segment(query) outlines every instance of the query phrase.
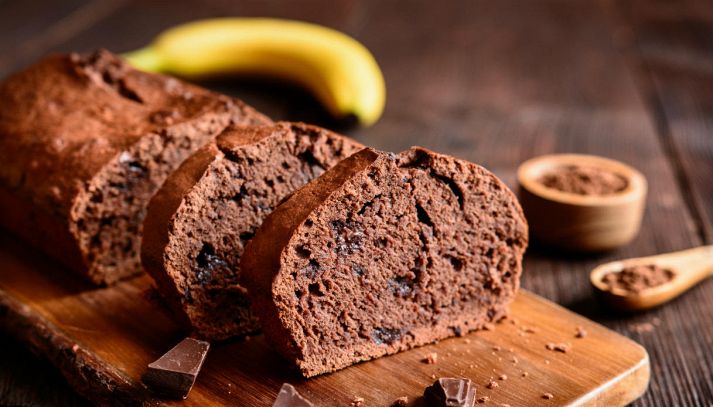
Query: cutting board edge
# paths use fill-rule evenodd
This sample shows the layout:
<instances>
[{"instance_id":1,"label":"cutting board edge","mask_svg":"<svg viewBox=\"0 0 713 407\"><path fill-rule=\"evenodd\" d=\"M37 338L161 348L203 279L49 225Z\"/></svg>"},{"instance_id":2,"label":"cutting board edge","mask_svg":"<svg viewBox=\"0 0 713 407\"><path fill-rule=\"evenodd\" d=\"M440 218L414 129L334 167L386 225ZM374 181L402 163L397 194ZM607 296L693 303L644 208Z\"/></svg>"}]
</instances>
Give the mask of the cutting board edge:
<instances>
[{"instance_id":1,"label":"cutting board edge","mask_svg":"<svg viewBox=\"0 0 713 407\"><path fill-rule=\"evenodd\" d=\"M641 346L645 356L637 365L618 375L603 385L598 387L593 391L584 395L569 406L585 407L592 406L624 406L629 404L644 395L648 388L651 374L651 368L649 356L645 349Z\"/></svg>"},{"instance_id":2,"label":"cutting board edge","mask_svg":"<svg viewBox=\"0 0 713 407\"><path fill-rule=\"evenodd\" d=\"M73 388L80 394L92 402L103 404L156 406L165 404L150 395L143 385L127 377L97 356L85 351L63 331L31 306L23 303L4 290L0 288L0 326L19 341L26 344L34 352L49 360L58 369ZM648 353L641 345L621 334L615 333L641 352L642 358L638 364L618 375L605 384L584 395L569 405L576 406L609 405L625 405L637 399L646 391L650 377L650 365ZM528 297L578 318L600 326L605 330L612 330L571 311L545 298L526 290L520 290Z\"/></svg>"},{"instance_id":3,"label":"cutting board edge","mask_svg":"<svg viewBox=\"0 0 713 407\"><path fill-rule=\"evenodd\" d=\"M574 312L553 301L527 290L519 290L530 297L549 306L556 308L577 318L585 319L590 323L613 332L617 334L639 352L641 356L639 363L611 379L591 392L587 393L569 405L574 406L592 406L627 405L641 397L647 391L650 380L651 373L650 358L648 352L643 346L632 339L599 323Z\"/></svg>"},{"instance_id":4,"label":"cutting board edge","mask_svg":"<svg viewBox=\"0 0 713 407\"><path fill-rule=\"evenodd\" d=\"M110 364L102 363L101 359L83 350L79 344L72 340L60 329L41 315L32 311L31 306L22 303L14 298L4 290L0 288L0 327L17 341L26 345L31 352L47 360L57 368L73 389L86 399L94 403L104 405L137 405L137 395L143 396L139 405L148 406L158 406L163 404L149 397L145 388L124 375L117 369L112 368Z\"/></svg>"}]
</instances>

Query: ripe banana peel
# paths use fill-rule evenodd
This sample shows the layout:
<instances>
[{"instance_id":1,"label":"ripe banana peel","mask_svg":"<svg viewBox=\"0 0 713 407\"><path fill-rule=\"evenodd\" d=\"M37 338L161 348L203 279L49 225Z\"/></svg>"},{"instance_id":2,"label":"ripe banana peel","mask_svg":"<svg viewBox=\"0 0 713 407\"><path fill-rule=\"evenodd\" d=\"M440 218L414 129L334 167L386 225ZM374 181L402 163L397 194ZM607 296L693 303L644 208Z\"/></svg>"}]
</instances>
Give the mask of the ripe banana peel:
<instances>
[{"instance_id":1,"label":"ripe banana peel","mask_svg":"<svg viewBox=\"0 0 713 407\"><path fill-rule=\"evenodd\" d=\"M331 114L338 118L354 115L362 125L369 126L376 122L383 112L385 101L385 87L382 73L372 54L360 43L348 35L326 27L299 21L263 18L220 18L192 22L172 28L162 33L149 46L124 55L133 66L146 71L167 73L190 79L234 73L276 77L302 85L312 92Z\"/></svg>"}]
</instances>

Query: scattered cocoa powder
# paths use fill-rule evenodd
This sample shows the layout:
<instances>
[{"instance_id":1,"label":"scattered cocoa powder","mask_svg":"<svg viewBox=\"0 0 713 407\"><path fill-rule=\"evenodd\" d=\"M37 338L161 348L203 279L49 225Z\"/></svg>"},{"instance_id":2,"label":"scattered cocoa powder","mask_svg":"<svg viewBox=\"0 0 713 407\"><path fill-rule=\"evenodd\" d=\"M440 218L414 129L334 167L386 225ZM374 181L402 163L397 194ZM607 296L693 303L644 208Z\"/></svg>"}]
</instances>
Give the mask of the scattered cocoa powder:
<instances>
[{"instance_id":1,"label":"scattered cocoa powder","mask_svg":"<svg viewBox=\"0 0 713 407\"><path fill-rule=\"evenodd\" d=\"M598 196L611 195L620 192L626 189L628 185L627 179L621 175L611 171L589 166L571 165L567 165L558 167L540 177L539 182L549 188L569 193L581 195L600 195Z\"/></svg>"},{"instance_id":2,"label":"scattered cocoa powder","mask_svg":"<svg viewBox=\"0 0 713 407\"><path fill-rule=\"evenodd\" d=\"M609 291L620 290L631 293L637 294L647 289L655 287L666 283L670 281L676 276L672 270L652 264L650 265L638 265L627 267L618 272L609 272L603 276L602 282L608 287Z\"/></svg>"},{"instance_id":3,"label":"scattered cocoa powder","mask_svg":"<svg viewBox=\"0 0 713 407\"><path fill-rule=\"evenodd\" d=\"M652 321L654 322L650 322L634 323L629 325L630 330L640 334L645 333L652 332L658 324L657 321Z\"/></svg>"}]
</instances>

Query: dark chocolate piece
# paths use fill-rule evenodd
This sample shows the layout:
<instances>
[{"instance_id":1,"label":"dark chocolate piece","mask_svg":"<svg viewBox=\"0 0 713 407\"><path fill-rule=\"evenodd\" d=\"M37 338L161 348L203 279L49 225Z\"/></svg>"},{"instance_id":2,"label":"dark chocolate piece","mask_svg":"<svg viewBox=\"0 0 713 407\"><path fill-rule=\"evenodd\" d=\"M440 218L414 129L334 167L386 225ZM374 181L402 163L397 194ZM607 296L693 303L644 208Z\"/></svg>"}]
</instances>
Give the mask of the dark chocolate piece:
<instances>
[{"instance_id":1,"label":"dark chocolate piece","mask_svg":"<svg viewBox=\"0 0 713 407\"><path fill-rule=\"evenodd\" d=\"M476 392L475 388L470 380L465 378L440 378L434 382L434 384L426 388L424 395L426 402L429 407L473 407L475 403L475 396Z\"/></svg>"},{"instance_id":2,"label":"dark chocolate piece","mask_svg":"<svg viewBox=\"0 0 713 407\"><path fill-rule=\"evenodd\" d=\"M284 383L281 388L274 403L273 403L272 407L314 407L314 405L299 394L295 388L291 385L287 383Z\"/></svg>"},{"instance_id":3,"label":"dark chocolate piece","mask_svg":"<svg viewBox=\"0 0 713 407\"><path fill-rule=\"evenodd\" d=\"M190 391L200 370L209 349L210 343L190 338L186 338L149 366L142 379L147 386L157 393L167 397L185 399Z\"/></svg>"}]
</instances>

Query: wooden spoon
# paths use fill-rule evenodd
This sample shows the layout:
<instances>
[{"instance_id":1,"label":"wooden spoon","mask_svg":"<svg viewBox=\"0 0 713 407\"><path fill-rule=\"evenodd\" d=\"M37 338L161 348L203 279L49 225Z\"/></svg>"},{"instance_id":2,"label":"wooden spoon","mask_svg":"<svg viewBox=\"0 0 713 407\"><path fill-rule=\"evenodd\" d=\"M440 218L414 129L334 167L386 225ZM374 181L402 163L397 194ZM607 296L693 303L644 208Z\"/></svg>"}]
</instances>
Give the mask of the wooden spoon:
<instances>
[{"instance_id":1,"label":"wooden spoon","mask_svg":"<svg viewBox=\"0 0 713 407\"><path fill-rule=\"evenodd\" d=\"M597 267L590 273L590 280L594 287L599 290L603 298L615 307L627 310L642 310L658 306L675 298L704 279L713 275L713 246L703 246L697 248L653 256L639 258L635 258L607 263ZM603 281L604 276L611 272L619 272L623 269L634 265L656 265L670 270L674 273L674 277L666 283L635 293L616 288L611 290Z\"/></svg>"}]
</instances>

